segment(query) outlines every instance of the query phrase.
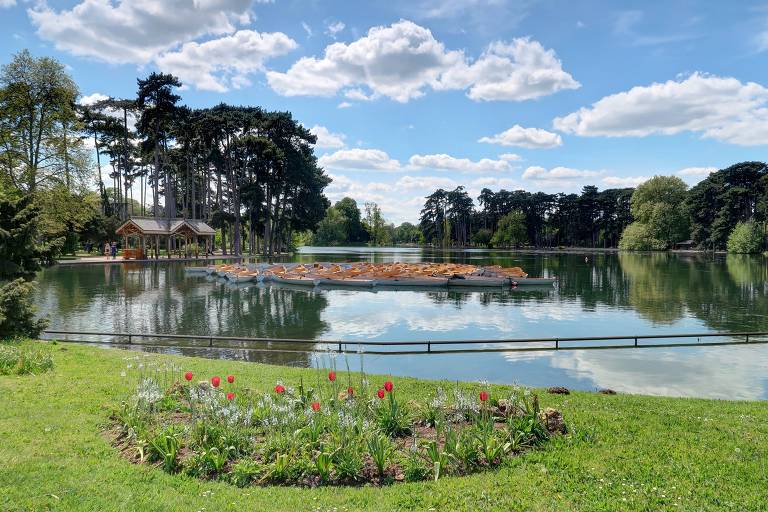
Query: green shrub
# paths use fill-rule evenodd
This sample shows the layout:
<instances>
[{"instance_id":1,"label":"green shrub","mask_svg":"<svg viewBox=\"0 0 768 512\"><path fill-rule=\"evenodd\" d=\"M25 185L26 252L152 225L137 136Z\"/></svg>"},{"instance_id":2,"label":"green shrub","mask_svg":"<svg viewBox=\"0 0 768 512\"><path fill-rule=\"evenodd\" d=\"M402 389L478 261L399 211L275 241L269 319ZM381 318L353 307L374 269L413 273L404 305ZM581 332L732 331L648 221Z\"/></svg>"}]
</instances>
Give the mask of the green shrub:
<instances>
[{"instance_id":1,"label":"green shrub","mask_svg":"<svg viewBox=\"0 0 768 512\"><path fill-rule=\"evenodd\" d=\"M45 320L35 318L36 309L31 300L31 295L35 285L20 278L12 281L0 287L0 339L4 339L16 337L26 337L35 338L44 330L47 324Z\"/></svg>"},{"instance_id":2,"label":"green shrub","mask_svg":"<svg viewBox=\"0 0 768 512\"><path fill-rule=\"evenodd\" d=\"M16 375L39 374L47 371L53 368L53 360L48 350L36 347L27 346L14 343L0 343L0 375Z\"/></svg>"},{"instance_id":3,"label":"green shrub","mask_svg":"<svg viewBox=\"0 0 768 512\"><path fill-rule=\"evenodd\" d=\"M737 223L730 235L727 242L727 250L731 253L741 253L745 254L758 253L761 249L763 238L762 228L759 224L750 221Z\"/></svg>"},{"instance_id":4,"label":"green shrub","mask_svg":"<svg viewBox=\"0 0 768 512\"><path fill-rule=\"evenodd\" d=\"M663 250L667 249L666 244L662 241L657 239L652 236L649 226L638 222L634 222L627 226L621 236L619 243L619 249L624 250L636 251Z\"/></svg>"}]
</instances>

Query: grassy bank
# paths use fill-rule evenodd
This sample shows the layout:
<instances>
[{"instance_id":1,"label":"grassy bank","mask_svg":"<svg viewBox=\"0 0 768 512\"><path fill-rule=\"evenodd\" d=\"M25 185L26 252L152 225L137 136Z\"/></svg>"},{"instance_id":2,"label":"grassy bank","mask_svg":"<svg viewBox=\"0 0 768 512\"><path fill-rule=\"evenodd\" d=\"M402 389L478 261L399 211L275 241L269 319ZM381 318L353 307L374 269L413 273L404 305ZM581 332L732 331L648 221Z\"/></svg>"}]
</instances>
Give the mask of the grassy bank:
<instances>
[{"instance_id":1,"label":"grassy bank","mask_svg":"<svg viewBox=\"0 0 768 512\"><path fill-rule=\"evenodd\" d=\"M128 391L128 379L120 375L135 353L69 345L52 346L54 370L37 376L1 376L0 386L0 510L368 510L764 510L768 475L768 402L736 402L575 393L568 396L542 395L542 405L559 408L578 434L554 439L544 448L517 457L497 471L430 482L400 484L386 488L323 488L257 487L241 489L225 484L165 473L156 468L134 465L119 456L100 432L109 415ZM269 391L277 380L297 381L302 370L245 363L178 357L175 363L200 375L236 373L240 382L248 381L254 389ZM422 396L432 392L437 383L397 378L402 393Z\"/></svg>"}]
</instances>

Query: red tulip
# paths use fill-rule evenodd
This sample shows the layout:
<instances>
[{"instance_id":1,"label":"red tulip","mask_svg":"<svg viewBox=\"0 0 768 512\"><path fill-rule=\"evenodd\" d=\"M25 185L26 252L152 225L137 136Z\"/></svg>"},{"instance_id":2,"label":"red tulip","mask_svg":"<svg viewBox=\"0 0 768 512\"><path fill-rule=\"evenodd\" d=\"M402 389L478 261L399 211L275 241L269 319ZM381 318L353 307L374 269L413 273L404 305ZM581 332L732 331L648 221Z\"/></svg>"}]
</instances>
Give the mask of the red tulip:
<instances>
[{"instance_id":1,"label":"red tulip","mask_svg":"<svg viewBox=\"0 0 768 512\"><path fill-rule=\"evenodd\" d=\"M235 395L234 393L230 392L226 395L227 400L231 401L232 400L234 399Z\"/></svg>"},{"instance_id":2,"label":"red tulip","mask_svg":"<svg viewBox=\"0 0 768 512\"><path fill-rule=\"evenodd\" d=\"M390 381L386 381L384 384L384 388L387 392L391 392L393 389L393 383Z\"/></svg>"},{"instance_id":3,"label":"red tulip","mask_svg":"<svg viewBox=\"0 0 768 512\"><path fill-rule=\"evenodd\" d=\"M336 380L336 374L334 371L330 371L328 374L328 380L332 382Z\"/></svg>"},{"instance_id":4,"label":"red tulip","mask_svg":"<svg viewBox=\"0 0 768 512\"><path fill-rule=\"evenodd\" d=\"M220 384L221 380L220 377L216 376L215 376L211 378L211 383L214 388L218 388Z\"/></svg>"},{"instance_id":5,"label":"red tulip","mask_svg":"<svg viewBox=\"0 0 768 512\"><path fill-rule=\"evenodd\" d=\"M313 402L311 405L312 410L316 412L320 410L320 403L318 402Z\"/></svg>"},{"instance_id":6,"label":"red tulip","mask_svg":"<svg viewBox=\"0 0 768 512\"><path fill-rule=\"evenodd\" d=\"M279 384L275 386L274 390L277 394L281 394L285 392L285 387Z\"/></svg>"},{"instance_id":7,"label":"red tulip","mask_svg":"<svg viewBox=\"0 0 768 512\"><path fill-rule=\"evenodd\" d=\"M347 394L350 396L352 396L354 393L353 387L349 386L347 390Z\"/></svg>"},{"instance_id":8,"label":"red tulip","mask_svg":"<svg viewBox=\"0 0 768 512\"><path fill-rule=\"evenodd\" d=\"M379 399L383 399L385 397L385 393L384 389L379 388L377 392L377 395Z\"/></svg>"},{"instance_id":9,"label":"red tulip","mask_svg":"<svg viewBox=\"0 0 768 512\"><path fill-rule=\"evenodd\" d=\"M187 371L184 375L184 377L187 381L191 381L193 377L193 373L191 371Z\"/></svg>"},{"instance_id":10,"label":"red tulip","mask_svg":"<svg viewBox=\"0 0 768 512\"><path fill-rule=\"evenodd\" d=\"M234 375L228 375L227 378L227 382L231 384L233 383L235 379Z\"/></svg>"},{"instance_id":11,"label":"red tulip","mask_svg":"<svg viewBox=\"0 0 768 512\"><path fill-rule=\"evenodd\" d=\"M479 395L480 401L483 402L487 401L489 397L489 394L485 391L481 391Z\"/></svg>"}]
</instances>

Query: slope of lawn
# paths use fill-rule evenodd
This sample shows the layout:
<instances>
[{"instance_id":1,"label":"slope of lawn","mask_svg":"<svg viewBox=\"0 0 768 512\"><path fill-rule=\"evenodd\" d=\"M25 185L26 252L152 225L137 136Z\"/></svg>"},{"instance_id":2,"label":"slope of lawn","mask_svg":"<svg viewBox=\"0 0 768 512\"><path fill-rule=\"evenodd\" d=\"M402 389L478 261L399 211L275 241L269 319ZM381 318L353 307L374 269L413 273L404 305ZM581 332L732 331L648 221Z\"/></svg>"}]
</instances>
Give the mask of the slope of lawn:
<instances>
[{"instance_id":1,"label":"slope of lawn","mask_svg":"<svg viewBox=\"0 0 768 512\"><path fill-rule=\"evenodd\" d=\"M168 474L152 466L131 464L111 446L100 431L129 389L129 379L121 375L136 353L65 344L51 345L55 367L42 375L0 376L0 510L177 510L181 511L302 510L565 510L766 510L768 494L768 403L680 399L622 395L613 396L579 392L566 396L540 394L542 406L560 408L574 434L554 439L543 448L516 457L499 469L459 478L447 477L436 482L404 483L387 487L337 488L250 487L242 489L224 483ZM147 358L168 360L201 376L234 373L241 384L257 390L269 391L277 380L296 383L301 373L314 380L315 371L237 362L153 355ZM397 378L396 383L403 394L426 399L439 383ZM504 388L495 386L492 392L501 393Z\"/></svg>"}]
</instances>

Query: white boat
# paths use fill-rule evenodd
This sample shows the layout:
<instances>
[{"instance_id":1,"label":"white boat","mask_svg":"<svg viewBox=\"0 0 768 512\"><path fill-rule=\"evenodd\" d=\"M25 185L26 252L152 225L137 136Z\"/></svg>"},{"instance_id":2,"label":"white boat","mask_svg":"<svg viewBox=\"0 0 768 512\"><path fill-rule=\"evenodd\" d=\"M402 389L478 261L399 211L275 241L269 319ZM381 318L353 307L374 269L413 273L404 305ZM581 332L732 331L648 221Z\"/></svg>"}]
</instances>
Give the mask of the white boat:
<instances>
[{"instance_id":1,"label":"white boat","mask_svg":"<svg viewBox=\"0 0 768 512\"><path fill-rule=\"evenodd\" d=\"M313 287L316 286L319 280L316 278L309 278L301 276L292 276L286 277L273 274L271 278L272 281L282 284L286 284L304 286L309 286Z\"/></svg>"},{"instance_id":2,"label":"white boat","mask_svg":"<svg viewBox=\"0 0 768 512\"><path fill-rule=\"evenodd\" d=\"M203 274L204 273L208 273L208 268L206 267L184 267L184 271L186 272L193 273L199 273Z\"/></svg>"}]
</instances>

